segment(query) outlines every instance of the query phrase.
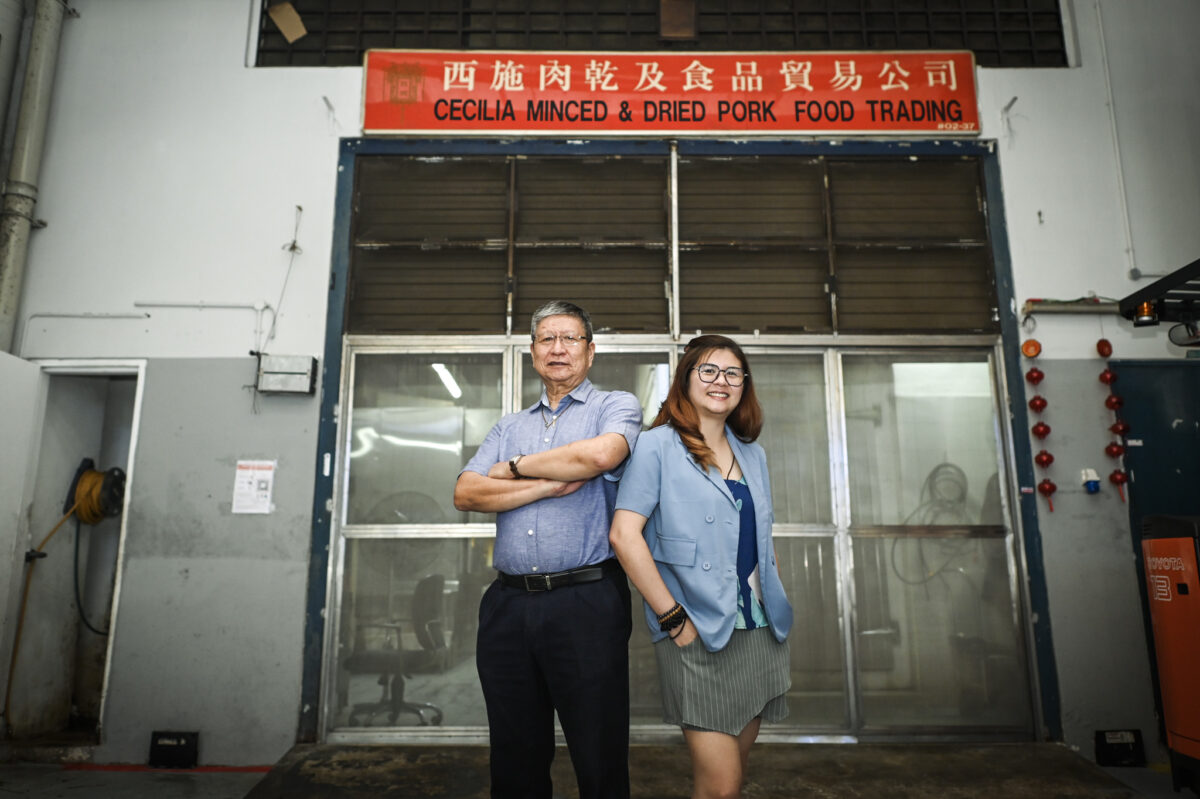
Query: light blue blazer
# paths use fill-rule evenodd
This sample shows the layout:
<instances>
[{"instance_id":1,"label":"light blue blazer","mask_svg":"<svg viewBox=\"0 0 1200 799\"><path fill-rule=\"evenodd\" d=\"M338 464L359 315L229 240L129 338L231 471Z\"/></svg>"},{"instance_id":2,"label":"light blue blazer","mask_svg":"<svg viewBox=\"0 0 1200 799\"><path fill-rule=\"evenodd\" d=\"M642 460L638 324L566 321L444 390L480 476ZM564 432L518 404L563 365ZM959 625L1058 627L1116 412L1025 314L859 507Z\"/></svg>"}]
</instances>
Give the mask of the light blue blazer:
<instances>
[{"instance_id":1,"label":"light blue blazer","mask_svg":"<svg viewBox=\"0 0 1200 799\"><path fill-rule=\"evenodd\" d=\"M673 597L685 608L707 650L714 653L727 645L734 629L738 595L737 558L740 516L728 487L715 468L705 471L697 464L673 428L666 424L641 434L622 477L615 508L633 511L648 518L643 534L662 577ZM772 536L773 513L765 453L759 444L741 442L727 426L726 434L748 485L755 506L759 574L765 611L771 630L779 641L785 641L793 622L793 612L778 574ZM645 615L654 642L664 638L654 611L646 604Z\"/></svg>"}]
</instances>

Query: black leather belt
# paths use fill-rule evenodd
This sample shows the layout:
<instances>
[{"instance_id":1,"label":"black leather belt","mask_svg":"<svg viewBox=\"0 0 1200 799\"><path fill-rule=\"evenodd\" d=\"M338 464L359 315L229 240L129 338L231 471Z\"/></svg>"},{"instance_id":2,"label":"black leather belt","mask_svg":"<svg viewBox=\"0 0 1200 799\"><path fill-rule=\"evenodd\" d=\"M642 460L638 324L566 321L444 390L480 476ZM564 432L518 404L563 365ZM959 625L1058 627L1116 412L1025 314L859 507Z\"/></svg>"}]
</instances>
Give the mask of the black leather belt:
<instances>
[{"instance_id":1,"label":"black leather belt","mask_svg":"<svg viewBox=\"0 0 1200 799\"><path fill-rule=\"evenodd\" d=\"M617 559L610 559L601 563L576 569L552 573L515 575L498 572L498 578L504 585L530 591L548 591L567 586L597 581L622 571Z\"/></svg>"}]
</instances>

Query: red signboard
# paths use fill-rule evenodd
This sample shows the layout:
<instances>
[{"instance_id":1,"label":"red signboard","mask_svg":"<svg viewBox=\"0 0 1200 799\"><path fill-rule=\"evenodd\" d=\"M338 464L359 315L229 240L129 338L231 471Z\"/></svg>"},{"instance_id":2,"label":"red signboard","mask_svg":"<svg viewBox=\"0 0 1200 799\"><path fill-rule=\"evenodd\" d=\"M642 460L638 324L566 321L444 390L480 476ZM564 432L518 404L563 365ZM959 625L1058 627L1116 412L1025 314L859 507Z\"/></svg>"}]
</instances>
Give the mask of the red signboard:
<instances>
[{"instance_id":1,"label":"red signboard","mask_svg":"<svg viewBox=\"0 0 1200 799\"><path fill-rule=\"evenodd\" d=\"M369 134L482 135L562 135L587 134L652 136L709 135L763 136L852 134L961 136L979 134L973 53L959 51L736 53L371 50L365 58L364 132Z\"/></svg>"}]
</instances>

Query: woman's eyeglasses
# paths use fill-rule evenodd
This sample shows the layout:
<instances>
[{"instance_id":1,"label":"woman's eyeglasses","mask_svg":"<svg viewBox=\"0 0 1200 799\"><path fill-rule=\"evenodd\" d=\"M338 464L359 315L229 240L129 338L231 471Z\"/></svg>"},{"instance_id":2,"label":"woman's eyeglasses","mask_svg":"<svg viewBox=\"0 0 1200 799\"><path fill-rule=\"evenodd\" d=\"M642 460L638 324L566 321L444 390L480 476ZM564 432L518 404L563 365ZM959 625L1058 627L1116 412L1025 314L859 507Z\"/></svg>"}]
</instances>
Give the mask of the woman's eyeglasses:
<instances>
[{"instance_id":1,"label":"woman's eyeglasses","mask_svg":"<svg viewBox=\"0 0 1200 799\"><path fill-rule=\"evenodd\" d=\"M713 383L719 374L724 373L726 381L729 385L734 387L742 385L743 381L749 373L738 367L730 367L723 369L714 364L706 363L693 368L698 372L701 381L707 383Z\"/></svg>"}]
</instances>

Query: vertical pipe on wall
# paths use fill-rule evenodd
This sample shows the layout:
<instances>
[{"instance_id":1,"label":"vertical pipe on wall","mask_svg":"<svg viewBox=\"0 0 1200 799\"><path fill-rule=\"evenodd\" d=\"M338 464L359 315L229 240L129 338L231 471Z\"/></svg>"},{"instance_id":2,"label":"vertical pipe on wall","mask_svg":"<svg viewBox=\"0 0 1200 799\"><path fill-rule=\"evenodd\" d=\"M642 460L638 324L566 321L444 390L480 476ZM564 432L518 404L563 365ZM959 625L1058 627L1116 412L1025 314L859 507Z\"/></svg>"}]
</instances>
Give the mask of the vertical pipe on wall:
<instances>
[{"instance_id":1,"label":"vertical pipe on wall","mask_svg":"<svg viewBox=\"0 0 1200 799\"><path fill-rule=\"evenodd\" d=\"M11 353L35 203L37 198L37 183L40 167L65 8L61 0L37 0L8 177L4 188L2 209L0 213L0 351Z\"/></svg>"},{"instance_id":2,"label":"vertical pipe on wall","mask_svg":"<svg viewBox=\"0 0 1200 799\"><path fill-rule=\"evenodd\" d=\"M5 139L9 138L9 129L14 110L13 93L14 77L19 56L25 12L26 0L0 0L0 122L5 132ZM7 164L7 150L2 163ZM5 145L12 145L7 140Z\"/></svg>"}]
</instances>

